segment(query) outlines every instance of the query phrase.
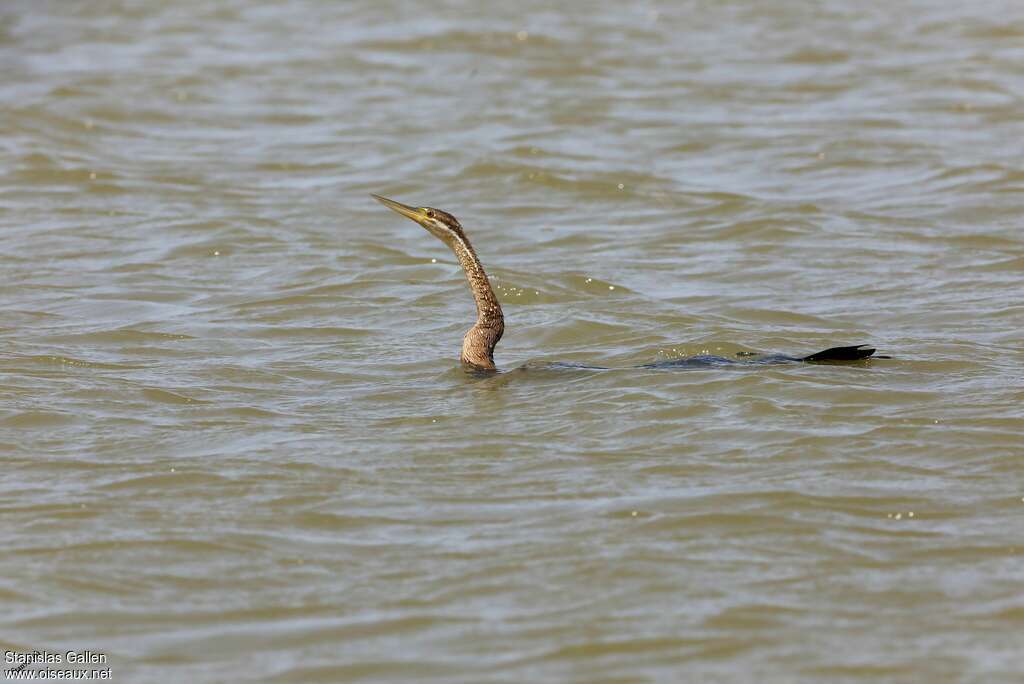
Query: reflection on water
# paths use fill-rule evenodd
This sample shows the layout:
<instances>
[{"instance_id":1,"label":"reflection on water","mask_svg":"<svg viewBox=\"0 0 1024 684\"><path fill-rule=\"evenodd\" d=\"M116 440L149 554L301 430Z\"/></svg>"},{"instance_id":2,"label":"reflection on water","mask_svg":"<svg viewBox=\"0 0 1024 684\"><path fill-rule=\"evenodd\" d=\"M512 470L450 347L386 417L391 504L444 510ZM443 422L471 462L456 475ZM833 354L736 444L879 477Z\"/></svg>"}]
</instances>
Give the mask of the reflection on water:
<instances>
[{"instance_id":1,"label":"reflection on water","mask_svg":"<svg viewBox=\"0 0 1024 684\"><path fill-rule=\"evenodd\" d=\"M1020 233L1024 14L1017 3L948 7L935 3L644 3L619 7L330 2L170 4L11 2L1 9L0 319L3 647L17 652L91 650L108 655L113 677L127 681L750 681L1014 681L1020 673L1024 424L1024 241ZM496 362L512 372L480 378L457 368L459 344L475 313L457 262L437 240L374 203L369 192L442 208L459 216L489 272L507 319ZM894 358L847 365L739 365L652 372L629 367L698 355L809 354L833 345L865 343Z\"/></svg>"}]
</instances>

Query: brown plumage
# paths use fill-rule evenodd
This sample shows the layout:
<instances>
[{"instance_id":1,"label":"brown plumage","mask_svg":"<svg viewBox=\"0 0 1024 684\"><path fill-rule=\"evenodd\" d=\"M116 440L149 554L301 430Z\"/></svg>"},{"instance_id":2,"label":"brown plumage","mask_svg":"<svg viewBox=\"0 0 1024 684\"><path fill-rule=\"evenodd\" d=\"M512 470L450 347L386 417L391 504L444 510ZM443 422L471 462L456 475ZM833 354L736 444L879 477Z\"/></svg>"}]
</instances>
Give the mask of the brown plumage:
<instances>
[{"instance_id":1,"label":"brown plumage","mask_svg":"<svg viewBox=\"0 0 1024 684\"><path fill-rule=\"evenodd\" d=\"M418 223L452 249L464 271L477 308L477 321L464 336L461 357L462 363L472 368L491 371L496 369L493 358L494 350L504 331L504 319L501 307L492 289L485 271L470 242L456 218L446 212L428 207L415 208L378 195L372 195L382 204Z\"/></svg>"}]
</instances>

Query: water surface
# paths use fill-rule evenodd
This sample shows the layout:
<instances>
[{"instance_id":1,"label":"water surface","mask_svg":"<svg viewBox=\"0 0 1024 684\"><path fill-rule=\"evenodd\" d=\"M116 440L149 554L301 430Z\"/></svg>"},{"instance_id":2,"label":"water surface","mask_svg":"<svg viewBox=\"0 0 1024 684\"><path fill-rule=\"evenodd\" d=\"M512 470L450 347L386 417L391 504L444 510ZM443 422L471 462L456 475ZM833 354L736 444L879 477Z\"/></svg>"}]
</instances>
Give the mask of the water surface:
<instances>
[{"instance_id":1,"label":"water surface","mask_svg":"<svg viewBox=\"0 0 1024 684\"><path fill-rule=\"evenodd\" d=\"M89 649L107 654L116 681L492 682L1019 681L1024 649L1024 233L1024 11L1017 2L641 3L625 6L387 2L20 2L0 8L0 465L2 648L19 651ZM470 377L456 363L474 309L455 258L433 237L369 199L371 191L457 214L485 262L507 317L497 377ZM851 365L639 370L627 367L696 354L799 353L867 341L895 358ZM546 368L552 361L613 367L604 372Z\"/></svg>"}]
</instances>

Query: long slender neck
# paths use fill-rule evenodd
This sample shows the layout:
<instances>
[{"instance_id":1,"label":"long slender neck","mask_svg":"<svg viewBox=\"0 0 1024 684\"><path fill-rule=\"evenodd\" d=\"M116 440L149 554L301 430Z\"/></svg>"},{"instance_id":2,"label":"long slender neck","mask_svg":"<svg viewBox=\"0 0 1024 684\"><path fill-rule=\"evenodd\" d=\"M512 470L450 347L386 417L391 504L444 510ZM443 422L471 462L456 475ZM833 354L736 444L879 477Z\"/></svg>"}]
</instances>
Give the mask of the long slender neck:
<instances>
[{"instance_id":1,"label":"long slender neck","mask_svg":"<svg viewBox=\"0 0 1024 684\"><path fill-rule=\"evenodd\" d=\"M450 240L446 240L458 259L464 271L477 307L477 321L464 337L461 358L462 363L479 369L490 370L496 369L493 359L493 352L504 331L504 321L502 309L492 289L484 268L465 235L453 235Z\"/></svg>"}]
</instances>

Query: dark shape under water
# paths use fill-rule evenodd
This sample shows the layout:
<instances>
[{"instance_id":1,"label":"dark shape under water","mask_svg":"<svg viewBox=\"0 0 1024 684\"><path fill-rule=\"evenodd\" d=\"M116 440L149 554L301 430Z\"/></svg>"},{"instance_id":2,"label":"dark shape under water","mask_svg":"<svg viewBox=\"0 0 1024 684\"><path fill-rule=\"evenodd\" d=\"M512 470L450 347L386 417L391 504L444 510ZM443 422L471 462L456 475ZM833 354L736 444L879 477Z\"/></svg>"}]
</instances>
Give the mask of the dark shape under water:
<instances>
[{"instance_id":1,"label":"dark shape under water","mask_svg":"<svg viewBox=\"0 0 1024 684\"><path fill-rule=\"evenodd\" d=\"M373 194L374 198L396 212L416 222L447 245L456 256L465 273L477 307L477 321L464 337L460 360L469 369L475 371L496 371L492 353L504 331L504 320L502 311L482 265L457 219L449 213L429 207L413 207ZM811 363L851 362L871 357L876 350L866 345L834 347L803 357L741 353L742 360L710 355L702 355L652 363L637 367L646 369L697 368L742 364L752 365L802 362ZM608 370L601 367L564 363L548 364L548 368L571 369Z\"/></svg>"},{"instance_id":2,"label":"dark shape under water","mask_svg":"<svg viewBox=\"0 0 1024 684\"><path fill-rule=\"evenodd\" d=\"M876 350L866 345L846 346L834 347L803 357L797 357L779 354L763 355L748 353L742 353L743 360L733 359L711 355L701 355L645 364L638 367L658 369L688 367L705 367L721 365L748 364L772 364L802 362L807 363L818 363L847 362L865 359L874 355ZM879 356L878 358L890 358Z\"/></svg>"}]
</instances>

